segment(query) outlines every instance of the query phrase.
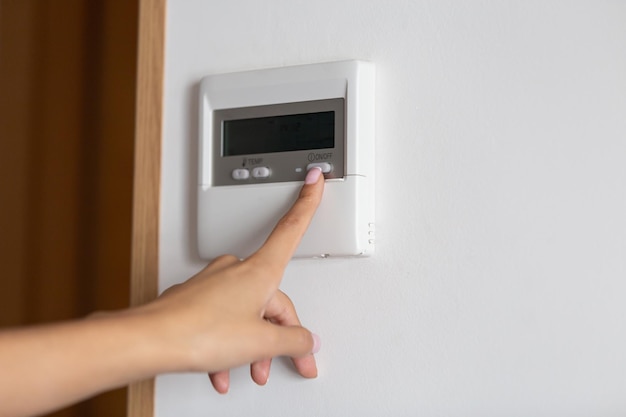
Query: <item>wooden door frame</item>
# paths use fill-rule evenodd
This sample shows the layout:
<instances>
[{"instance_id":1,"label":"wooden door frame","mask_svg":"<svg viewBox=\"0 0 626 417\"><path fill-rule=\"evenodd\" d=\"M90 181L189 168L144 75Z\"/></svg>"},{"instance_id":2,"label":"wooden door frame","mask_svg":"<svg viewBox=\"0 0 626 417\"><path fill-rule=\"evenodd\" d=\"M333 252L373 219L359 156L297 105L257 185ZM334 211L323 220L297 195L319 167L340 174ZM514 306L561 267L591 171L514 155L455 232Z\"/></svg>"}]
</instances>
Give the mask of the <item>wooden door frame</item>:
<instances>
[{"instance_id":1,"label":"wooden door frame","mask_svg":"<svg viewBox=\"0 0 626 417\"><path fill-rule=\"evenodd\" d=\"M158 293L158 257L161 155L165 33L166 0L139 0L138 50L137 65L134 179L131 262L131 305L139 305L154 299ZM129 387L127 413L128 417L154 417L154 379L133 384Z\"/></svg>"}]
</instances>

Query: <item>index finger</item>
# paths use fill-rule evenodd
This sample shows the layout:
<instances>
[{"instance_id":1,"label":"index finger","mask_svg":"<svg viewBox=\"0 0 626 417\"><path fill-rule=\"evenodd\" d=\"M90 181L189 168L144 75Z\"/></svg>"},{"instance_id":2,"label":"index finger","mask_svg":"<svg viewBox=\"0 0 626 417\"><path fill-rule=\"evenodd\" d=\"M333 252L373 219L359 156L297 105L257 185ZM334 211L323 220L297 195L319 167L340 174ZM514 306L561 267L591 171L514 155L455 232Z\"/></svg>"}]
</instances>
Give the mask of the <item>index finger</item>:
<instances>
[{"instance_id":1,"label":"index finger","mask_svg":"<svg viewBox=\"0 0 626 417\"><path fill-rule=\"evenodd\" d=\"M324 178L320 168L315 167L308 172L304 184L296 201L291 208L279 221L264 244L251 258L261 259L270 265L284 270L297 248L312 219L321 200L324 187Z\"/></svg>"}]
</instances>

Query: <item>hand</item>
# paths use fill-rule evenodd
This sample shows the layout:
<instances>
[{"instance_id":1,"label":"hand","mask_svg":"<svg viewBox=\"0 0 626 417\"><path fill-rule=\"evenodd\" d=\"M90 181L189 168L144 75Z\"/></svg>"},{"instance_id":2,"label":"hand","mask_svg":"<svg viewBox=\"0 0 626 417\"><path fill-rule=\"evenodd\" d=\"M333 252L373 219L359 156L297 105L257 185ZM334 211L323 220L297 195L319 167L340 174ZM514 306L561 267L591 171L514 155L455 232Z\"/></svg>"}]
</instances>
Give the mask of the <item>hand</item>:
<instances>
[{"instance_id":1,"label":"hand","mask_svg":"<svg viewBox=\"0 0 626 417\"><path fill-rule=\"evenodd\" d=\"M301 376L311 378L318 375L313 355L319 348L319 339L301 326L291 302L278 288L285 268L310 222L321 199L324 183L319 169L310 170L297 202L280 221L266 242L255 254L242 261L232 256L221 256L185 283L174 286L154 301L139 307L55 324L4 330L0 331L0 417L38 415L80 400L100 392L167 372L196 371L208 372L217 392L224 393L229 389L229 368L250 363L253 380L261 385L267 382L271 358L280 355L291 356Z\"/></svg>"},{"instance_id":2,"label":"hand","mask_svg":"<svg viewBox=\"0 0 626 417\"><path fill-rule=\"evenodd\" d=\"M279 222L263 246L255 253L244 260L228 255L217 258L204 269L186 282L168 289L162 296L146 307L162 315L170 330L171 337L178 341L189 371L207 371L213 386L218 393L226 393L229 388L229 369L247 363L251 363L251 377L258 384L263 385L268 381L271 359L276 356L287 355L291 357L297 370L303 377L312 378L317 377L317 368L313 354L319 350L319 338L301 326L292 302L283 292L278 289L285 269L308 226L319 204L323 193L324 181L320 169L313 169L308 174L298 199L288 212Z\"/></svg>"}]
</instances>

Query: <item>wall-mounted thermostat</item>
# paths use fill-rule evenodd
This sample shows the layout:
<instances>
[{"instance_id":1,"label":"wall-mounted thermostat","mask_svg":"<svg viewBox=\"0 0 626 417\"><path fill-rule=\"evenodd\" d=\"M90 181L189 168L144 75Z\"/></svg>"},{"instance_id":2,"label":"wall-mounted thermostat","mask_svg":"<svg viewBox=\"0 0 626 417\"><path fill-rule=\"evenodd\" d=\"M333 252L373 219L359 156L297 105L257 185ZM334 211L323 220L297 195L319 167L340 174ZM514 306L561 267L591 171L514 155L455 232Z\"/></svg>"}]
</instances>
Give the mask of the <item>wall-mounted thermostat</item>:
<instances>
[{"instance_id":1,"label":"wall-mounted thermostat","mask_svg":"<svg viewBox=\"0 0 626 417\"><path fill-rule=\"evenodd\" d=\"M321 167L326 179L324 195L320 206L296 253L295 257L368 256L374 250L374 64L360 61L345 61L224 74L212 75L202 79L200 90L200 149L198 205L198 242L200 256L209 260L225 253L245 258L260 247L278 220L295 201L307 172L313 166Z\"/></svg>"}]
</instances>

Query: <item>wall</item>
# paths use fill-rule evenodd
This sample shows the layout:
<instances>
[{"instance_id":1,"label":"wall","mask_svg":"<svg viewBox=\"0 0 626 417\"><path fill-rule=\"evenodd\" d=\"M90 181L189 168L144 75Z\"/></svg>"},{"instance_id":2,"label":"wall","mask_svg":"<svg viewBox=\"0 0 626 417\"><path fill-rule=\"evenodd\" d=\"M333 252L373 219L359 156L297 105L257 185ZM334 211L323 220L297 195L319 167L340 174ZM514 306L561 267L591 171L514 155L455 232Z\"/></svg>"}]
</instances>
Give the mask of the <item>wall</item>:
<instances>
[{"instance_id":1,"label":"wall","mask_svg":"<svg viewBox=\"0 0 626 417\"><path fill-rule=\"evenodd\" d=\"M337 259L293 261L286 273L282 288L294 299L304 324L322 336L323 348L317 356L321 375L314 382L298 379L286 361L276 359L268 386L255 387L244 367L233 372L231 393L223 397L213 393L206 375L168 375L157 379L156 412L157 416L312 416L623 415L626 411L626 302L626 186L626 2L505 2L332 0L304 1L291 0L210 2L198 1L169 1L168 19L160 267L161 290L192 275L203 265L194 248L198 80L205 74L353 58L372 60L377 64L377 204L377 254L369 260Z\"/></svg>"}]
</instances>

